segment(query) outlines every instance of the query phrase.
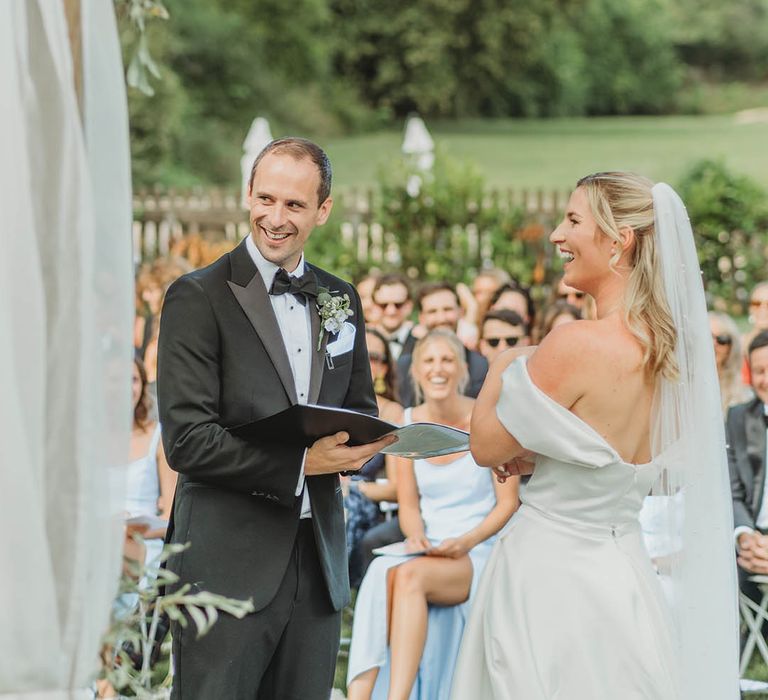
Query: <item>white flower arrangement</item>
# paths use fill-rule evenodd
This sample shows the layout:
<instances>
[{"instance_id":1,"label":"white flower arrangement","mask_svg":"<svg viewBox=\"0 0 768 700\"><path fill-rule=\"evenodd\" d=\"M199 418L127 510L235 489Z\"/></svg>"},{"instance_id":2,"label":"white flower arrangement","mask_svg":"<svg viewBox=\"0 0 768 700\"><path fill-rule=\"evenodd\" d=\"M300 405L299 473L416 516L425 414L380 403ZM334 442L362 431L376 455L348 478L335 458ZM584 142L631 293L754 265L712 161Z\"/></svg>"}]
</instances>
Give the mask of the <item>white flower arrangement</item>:
<instances>
[{"instance_id":1,"label":"white flower arrangement","mask_svg":"<svg viewBox=\"0 0 768 700\"><path fill-rule=\"evenodd\" d=\"M321 319L321 329L318 340L317 350L321 351L323 338L325 333L339 333L344 323L348 317L353 315L353 311L349 308L351 301L349 295L346 293L340 296L333 296L328 288L322 287L318 287L317 309Z\"/></svg>"}]
</instances>

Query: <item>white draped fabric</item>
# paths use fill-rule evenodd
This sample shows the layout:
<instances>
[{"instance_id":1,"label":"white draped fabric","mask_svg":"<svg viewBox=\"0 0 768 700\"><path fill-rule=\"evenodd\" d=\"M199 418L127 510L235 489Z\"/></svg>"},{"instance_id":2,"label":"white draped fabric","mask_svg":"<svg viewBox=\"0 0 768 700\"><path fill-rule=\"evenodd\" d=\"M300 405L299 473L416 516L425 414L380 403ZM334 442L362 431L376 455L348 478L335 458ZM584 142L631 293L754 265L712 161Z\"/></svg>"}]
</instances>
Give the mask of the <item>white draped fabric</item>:
<instances>
[{"instance_id":1,"label":"white draped fabric","mask_svg":"<svg viewBox=\"0 0 768 700\"><path fill-rule=\"evenodd\" d=\"M126 463L130 418L130 378L132 298L130 180L126 105L120 53L111 0L83 1L84 119L78 113L66 21L60 0L5 0L0 21L0 347L0 541L2 622L0 630L0 698L61 700L83 696L98 663L99 639L106 625L117 582L121 549L120 496L110 484L110 467Z\"/></svg>"}]
</instances>

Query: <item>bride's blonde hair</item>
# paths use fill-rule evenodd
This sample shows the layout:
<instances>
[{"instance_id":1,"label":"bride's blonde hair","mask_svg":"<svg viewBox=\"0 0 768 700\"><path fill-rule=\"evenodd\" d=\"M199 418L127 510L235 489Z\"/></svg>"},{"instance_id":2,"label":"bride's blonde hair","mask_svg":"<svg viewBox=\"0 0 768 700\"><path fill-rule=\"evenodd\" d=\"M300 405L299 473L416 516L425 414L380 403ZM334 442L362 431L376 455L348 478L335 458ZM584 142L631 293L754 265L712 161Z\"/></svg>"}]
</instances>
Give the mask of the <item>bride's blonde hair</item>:
<instances>
[{"instance_id":1,"label":"bride's blonde hair","mask_svg":"<svg viewBox=\"0 0 768 700\"><path fill-rule=\"evenodd\" d=\"M636 235L630 261L631 267L625 297L625 323L644 349L643 362L652 376L659 374L668 379L675 379L679 373L675 353L677 334L666 299L657 250L652 189L654 183L646 178L629 172L602 172L584 177L576 184L586 192L592 213L601 232L619 244L618 251L609 262L613 268L621 257L621 227L631 227Z\"/></svg>"}]
</instances>

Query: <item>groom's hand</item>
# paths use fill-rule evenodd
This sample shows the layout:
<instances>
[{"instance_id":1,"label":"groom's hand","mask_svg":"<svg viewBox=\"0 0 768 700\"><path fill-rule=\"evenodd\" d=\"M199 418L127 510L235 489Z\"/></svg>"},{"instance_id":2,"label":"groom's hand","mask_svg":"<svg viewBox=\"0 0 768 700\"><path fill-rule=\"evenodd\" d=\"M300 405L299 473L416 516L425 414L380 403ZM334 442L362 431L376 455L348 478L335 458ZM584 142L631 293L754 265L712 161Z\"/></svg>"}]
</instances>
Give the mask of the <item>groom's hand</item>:
<instances>
[{"instance_id":1,"label":"groom's hand","mask_svg":"<svg viewBox=\"0 0 768 700\"><path fill-rule=\"evenodd\" d=\"M359 470L367 461L382 449L396 442L397 438L393 435L389 435L369 444L354 447L350 447L345 444L349 439L349 433L343 431L333 435L318 439L309 449L306 456L304 471L307 476Z\"/></svg>"}]
</instances>

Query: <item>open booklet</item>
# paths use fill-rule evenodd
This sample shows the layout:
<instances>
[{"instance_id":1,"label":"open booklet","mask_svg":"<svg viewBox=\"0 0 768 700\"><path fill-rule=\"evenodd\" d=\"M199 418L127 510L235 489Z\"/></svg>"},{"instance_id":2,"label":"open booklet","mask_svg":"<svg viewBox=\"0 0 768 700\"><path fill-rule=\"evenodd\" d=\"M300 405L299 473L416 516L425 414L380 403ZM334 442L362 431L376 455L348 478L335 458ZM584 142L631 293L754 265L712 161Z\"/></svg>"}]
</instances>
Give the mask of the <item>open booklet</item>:
<instances>
[{"instance_id":1,"label":"open booklet","mask_svg":"<svg viewBox=\"0 0 768 700\"><path fill-rule=\"evenodd\" d=\"M382 452L413 459L429 458L469 450L469 433L452 427L434 423L414 423L401 427L369 415L346 409L321 406L296 404L274 415L246 424L231 428L230 433L250 441L288 442L309 447L318 439L342 431L350 433L348 445L353 446L370 443L385 435L393 434L398 437L397 442L383 449Z\"/></svg>"}]
</instances>

